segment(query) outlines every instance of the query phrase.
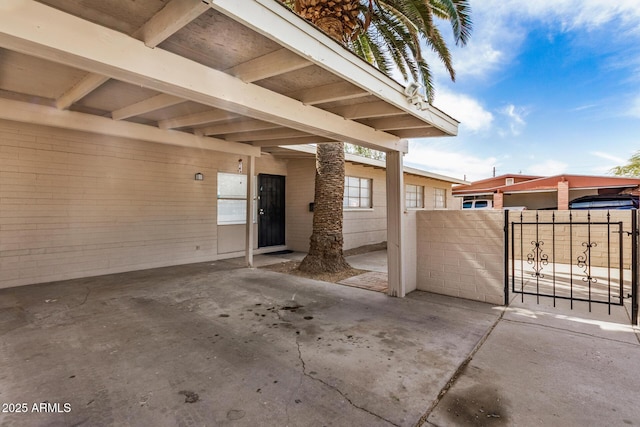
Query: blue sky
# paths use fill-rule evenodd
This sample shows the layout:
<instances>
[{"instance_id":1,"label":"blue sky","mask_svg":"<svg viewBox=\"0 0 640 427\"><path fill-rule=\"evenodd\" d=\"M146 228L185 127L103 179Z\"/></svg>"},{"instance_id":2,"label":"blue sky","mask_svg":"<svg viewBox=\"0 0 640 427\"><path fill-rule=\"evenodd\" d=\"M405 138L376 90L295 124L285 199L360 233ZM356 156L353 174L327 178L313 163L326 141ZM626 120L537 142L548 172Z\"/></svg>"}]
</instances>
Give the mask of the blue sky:
<instances>
[{"instance_id":1,"label":"blue sky","mask_svg":"<svg viewBox=\"0 0 640 427\"><path fill-rule=\"evenodd\" d=\"M457 75L456 83L452 83L436 58L430 58L430 65L436 77L435 105L461 122L457 137L412 140L405 161L406 165L472 181L490 177L495 166L497 175L512 173L540 175L571 174L606 175L613 166L624 164L631 155L640 149L640 0L634 0L470 0L474 27L470 42L462 49L450 43Z\"/></svg>"}]
</instances>

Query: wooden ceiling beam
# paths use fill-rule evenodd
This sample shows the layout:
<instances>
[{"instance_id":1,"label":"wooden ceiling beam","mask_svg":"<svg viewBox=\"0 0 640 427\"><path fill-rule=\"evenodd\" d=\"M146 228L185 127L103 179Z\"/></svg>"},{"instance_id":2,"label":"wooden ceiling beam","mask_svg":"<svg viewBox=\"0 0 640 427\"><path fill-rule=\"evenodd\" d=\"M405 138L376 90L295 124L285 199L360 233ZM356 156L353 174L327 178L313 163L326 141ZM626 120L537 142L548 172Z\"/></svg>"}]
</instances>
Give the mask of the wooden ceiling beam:
<instances>
[{"instance_id":1,"label":"wooden ceiling beam","mask_svg":"<svg viewBox=\"0 0 640 427\"><path fill-rule=\"evenodd\" d=\"M141 40L149 47L155 47L185 26L209 9L210 5L208 0L173 0L168 3L139 29L132 35Z\"/></svg>"},{"instance_id":2,"label":"wooden ceiling beam","mask_svg":"<svg viewBox=\"0 0 640 427\"><path fill-rule=\"evenodd\" d=\"M134 37L139 37L149 47L154 47L156 46L190 22L209 8L209 2L202 0L173 0L157 13L142 27L134 33ZM108 77L90 72L84 79L68 90L61 97L56 100L56 107L60 109L67 109L74 103L83 98L110 79Z\"/></svg>"},{"instance_id":3,"label":"wooden ceiling beam","mask_svg":"<svg viewBox=\"0 0 640 427\"><path fill-rule=\"evenodd\" d=\"M258 131L234 133L225 135L225 139L240 142L251 142L265 140L272 140L310 136L308 133L294 129L284 128L277 129L271 129Z\"/></svg>"},{"instance_id":4,"label":"wooden ceiling beam","mask_svg":"<svg viewBox=\"0 0 640 427\"><path fill-rule=\"evenodd\" d=\"M68 108L75 102L83 98L90 93L109 80L109 77L92 73L90 73L68 90L54 102L57 108L63 110Z\"/></svg>"},{"instance_id":5,"label":"wooden ceiling beam","mask_svg":"<svg viewBox=\"0 0 640 427\"><path fill-rule=\"evenodd\" d=\"M342 106L329 109L333 113L338 114L348 119L358 119L367 118L384 117L402 115L407 113L388 103L383 101L374 101L365 103Z\"/></svg>"},{"instance_id":6,"label":"wooden ceiling beam","mask_svg":"<svg viewBox=\"0 0 640 427\"><path fill-rule=\"evenodd\" d=\"M312 105L361 97L368 96L368 92L348 82L337 82L339 83L330 84L294 92L287 94L289 97L300 100L304 105Z\"/></svg>"},{"instance_id":7,"label":"wooden ceiling beam","mask_svg":"<svg viewBox=\"0 0 640 427\"><path fill-rule=\"evenodd\" d=\"M188 100L297 130L305 134L318 135L388 152L394 151L407 152L409 143L392 134L375 130L362 124L344 118L251 83L247 83L225 73L159 48L151 49L130 36L101 26L34 1L18 0L3 0L0 7L0 47L67 65ZM78 37L78 34L92 34L92 38Z\"/></svg>"},{"instance_id":8,"label":"wooden ceiling beam","mask_svg":"<svg viewBox=\"0 0 640 427\"><path fill-rule=\"evenodd\" d=\"M278 146L295 145L316 144L323 143L327 143L338 142L335 140L329 139L319 136L309 136L305 137L288 138L276 140L271 140L255 141L251 144L256 147Z\"/></svg>"},{"instance_id":9,"label":"wooden ceiling beam","mask_svg":"<svg viewBox=\"0 0 640 427\"><path fill-rule=\"evenodd\" d=\"M111 136L198 149L211 150L240 155L260 156L260 149L251 145L208 137L202 137L184 132L159 129L155 127L126 121L115 121L106 117L66 110L29 103L4 99L0 99L0 119L73 130Z\"/></svg>"},{"instance_id":10,"label":"wooden ceiling beam","mask_svg":"<svg viewBox=\"0 0 640 427\"><path fill-rule=\"evenodd\" d=\"M207 127L200 129L204 135L220 135L254 131L274 129L279 128L279 125L258 120L248 119L250 120L234 121Z\"/></svg>"},{"instance_id":11,"label":"wooden ceiling beam","mask_svg":"<svg viewBox=\"0 0 640 427\"><path fill-rule=\"evenodd\" d=\"M389 131L400 138L415 138L434 137L447 136L442 130L435 127L424 127L426 128L403 129L399 130Z\"/></svg>"},{"instance_id":12,"label":"wooden ceiling beam","mask_svg":"<svg viewBox=\"0 0 640 427\"><path fill-rule=\"evenodd\" d=\"M209 110L207 111L201 112L164 120L158 122L158 127L162 129L173 129L185 127L190 127L223 121L231 120L242 116L223 110Z\"/></svg>"},{"instance_id":13,"label":"wooden ceiling beam","mask_svg":"<svg viewBox=\"0 0 640 427\"><path fill-rule=\"evenodd\" d=\"M185 99L165 94L160 94L144 100L119 109L112 112L111 115L114 120L123 120L130 117L143 115L144 114L181 103L186 101Z\"/></svg>"},{"instance_id":14,"label":"wooden ceiling beam","mask_svg":"<svg viewBox=\"0 0 640 427\"><path fill-rule=\"evenodd\" d=\"M296 54L285 49L281 49L268 54L248 61L225 70L225 72L246 82L253 82L303 68L314 64Z\"/></svg>"},{"instance_id":15,"label":"wooden ceiling beam","mask_svg":"<svg viewBox=\"0 0 640 427\"><path fill-rule=\"evenodd\" d=\"M379 130L395 130L406 129L425 128L432 127L427 125L422 121L412 116L407 115L400 117L401 116L360 120L360 122Z\"/></svg>"}]
</instances>

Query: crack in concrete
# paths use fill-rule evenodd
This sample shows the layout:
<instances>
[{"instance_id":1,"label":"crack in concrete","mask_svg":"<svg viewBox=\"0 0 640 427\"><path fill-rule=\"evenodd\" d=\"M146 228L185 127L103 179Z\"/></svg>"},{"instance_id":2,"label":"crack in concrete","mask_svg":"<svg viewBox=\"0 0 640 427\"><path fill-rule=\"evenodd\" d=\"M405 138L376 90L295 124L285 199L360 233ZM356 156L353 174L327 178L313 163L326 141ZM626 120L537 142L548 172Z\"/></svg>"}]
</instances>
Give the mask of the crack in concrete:
<instances>
[{"instance_id":1,"label":"crack in concrete","mask_svg":"<svg viewBox=\"0 0 640 427\"><path fill-rule=\"evenodd\" d=\"M427 419L435 409L447 393L455 383L476 354L484 344L490 335L495 329L506 313L506 307L503 307L501 314L491 327L478 342L476 345L465 359L458 367L438 394L437 398L433 401L429 407L416 424L415 427L420 427L428 425L434 425L427 420Z\"/></svg>"},{"instance_id":2,"label":"crack in concrete","mask_svg":"<svg viewBox=\"0 0 640 427\"><path fill-rule=\"evenodd\" d=\"M363 407L356 404L337 387L332 385L321 379L313 376L306 372L306 364L302 356L299 339L296 336L296 342L298 353L299 359L302 365L303 375L328 387L336 392L346 400L349 404L355 408L367 413L373 416L394 426L399 427L399 425Z\"/></svg>"},{"instance_id":3,"label":"crack in concrete","mask_svg":"<svg viewBox=\"0 0 640 427\"><path fill-rule=\"evenodd\" d=\"M91 292L91 288L87 287L87 292L85 296L83 301L78 305L73 308L78 307L84 305L87 301L88 298Z\"/></svg>"},{"instance_id":4,"label":"crack in concrete","mask_svg":"<svg viewBox=\"0 0 640 427\"><path fill-rule=\"evenodd\" d=\"M302 366L302 374L298 385L291 395L292 397L296 390L299 390L302 384L303 377L307 377L322 384L338 393L353 407L369 414L396 427L400 427L399 425L363 407L356 404L338 388L319 378L317 378L307 373L306 364L302 355L301 348L298 335L296 335L296 342L298 357ZM273 311L281 322L292 325L291 321L283 318L280 312L281 307L277 307ZM291 402L291 397L285 407L285 411L287 418L287 424L290 421L288 409Z\"/></svg>"}]
</instances>

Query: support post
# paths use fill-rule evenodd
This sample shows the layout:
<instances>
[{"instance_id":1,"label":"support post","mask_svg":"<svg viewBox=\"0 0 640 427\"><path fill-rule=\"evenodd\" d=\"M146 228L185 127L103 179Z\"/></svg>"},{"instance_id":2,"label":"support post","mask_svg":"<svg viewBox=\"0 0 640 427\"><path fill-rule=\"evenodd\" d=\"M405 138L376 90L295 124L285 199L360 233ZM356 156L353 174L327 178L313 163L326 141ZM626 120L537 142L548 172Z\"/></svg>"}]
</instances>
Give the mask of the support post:
<instances>
[{"instance_id":1,"label":"support post","mask_svg":"<svg viewBox=\"0 0 640 427\"><path fill-rule=\"evenodd\" d=\"M569 210L569 182L563 179L562 181L558 182L557 187L557 210Z\"/></svg>"},{"instance_id":2,"label":"support post","mask_svg":"<svg viewBox=\"0 0 640 427\"><path fill-rule=\"evenodd\" d=\"M509 210L504 210L504 305L508 307L509 301L509 266L510 262L509 255ZM512 259L511 262L515 262Z\"/></svg>"},{"instance_id":3,"label":"support post","mask_svg":"<svg viewBox=\"0 0 640 427\"><path fill-rule=\"evenodd\" d=\"M401 297L405 297L406 287L403 267L402 228L404 195L403 176L403 154L396 151L386 153L386 180L387 212L387 241L388 263L388 295L392 296Z\"/></svg>"},{"instance_id":4,"label":"support post","mask_svg":"<svg viewBox=\"0 0 640 427\"><path fill-rule=\"evenodd\" d=\"M255 156L248 156L246 167L247 181L246 219L245 237L246 236L245 256L247 267L253 267L254 226L253 219L254 182L253 178L255 166Z\"/></svg>"},{"instance_id":5,"label":"support post","mask_svg":"<svg viewBox=\"0 0 640 427\"><path fill-rule=\"evenodd\" d=\"M632 212L632 244L631 263L632 281L631 288L632 286L631 320L632 324L636 326L638 325L639 318L638 309L638 293L640 290L638 283L638 264L639 260L638 255L638 212L640 211L634 209Z\"/></svg>"}]
</instances>

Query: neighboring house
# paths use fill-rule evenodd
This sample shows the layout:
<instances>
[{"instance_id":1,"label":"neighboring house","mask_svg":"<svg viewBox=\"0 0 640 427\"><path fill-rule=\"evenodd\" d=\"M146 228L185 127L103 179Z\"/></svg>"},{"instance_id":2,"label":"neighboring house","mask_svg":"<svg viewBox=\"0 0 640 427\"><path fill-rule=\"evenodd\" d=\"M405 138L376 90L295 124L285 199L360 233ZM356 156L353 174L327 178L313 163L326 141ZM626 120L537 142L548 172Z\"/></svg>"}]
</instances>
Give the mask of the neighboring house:
<instances>
[{"instance_id":1,"label":"neighboring house","mask_svg":"<svg viewBox=\"0 0 640 427\"><path fill-rule=\"evenodd\" d=\"M265 251L288 247L303 250L310 231L313 161L309 157L293 159L271 151L274 147L342 141L386 152L385 163L348 162L346 175L358 179L348 186L361 195L370 179L370 208L363 199L349 198L349 203L365 203L345 212L348 247L386 239L389 243L389 295L401 296L414 287L415 257L406 243L416 239L403 231L413 211L404 212L403 170L411 204L451 203L448 180L403 168L403 155L408 151L408 138L455 136L459 122L436 108L408 97L403 86L351 53L276 1L124 0L101 1L11 0L0 14L0 244L0 287L5 287L220 259L243 254L251 266L255 247ZM251 197L257 186L256 208Z\"/></svg>"},{"instance_id":2,"label":"neighboring house","mask_svg":"<svg viewBox=\"0 0 640 427\"><path fill-rule=\"evenodd\" d=\"M563 174L549 177L514 175L504 175L474 182L469 185L455 186L453 190L454 196L466 200L470 200L480 198L493 200L494 209L498 209L514 207L524 207L528 209L549 209L568 210L570 201L582 196L602 194L620 194L633 192L637 194L640 183L640 179L621 177L575 175Z\"/></svg>"}]
</instances>

